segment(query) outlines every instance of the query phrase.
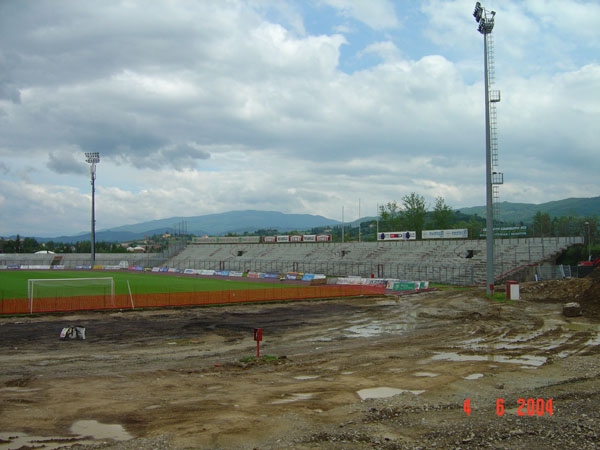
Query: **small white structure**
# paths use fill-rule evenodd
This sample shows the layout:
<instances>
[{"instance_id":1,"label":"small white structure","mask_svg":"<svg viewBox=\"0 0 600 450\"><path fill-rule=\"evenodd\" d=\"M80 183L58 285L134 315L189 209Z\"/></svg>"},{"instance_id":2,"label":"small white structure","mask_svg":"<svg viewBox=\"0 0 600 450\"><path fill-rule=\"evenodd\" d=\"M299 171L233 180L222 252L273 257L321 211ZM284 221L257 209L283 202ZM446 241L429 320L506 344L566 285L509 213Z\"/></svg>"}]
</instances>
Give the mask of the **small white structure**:
<instances>
[{"instance_id":1,"label":"small white structure","mask_svg":"<svg viewBox=\"0 0 600 450\"><path fill-rule=\"evenodd\" d=\"M141 246L137 246L135 247L129 247L126 249L128 252L137 253L143 253L145 252L145 248Z\"/></svg>"}]
</instances>

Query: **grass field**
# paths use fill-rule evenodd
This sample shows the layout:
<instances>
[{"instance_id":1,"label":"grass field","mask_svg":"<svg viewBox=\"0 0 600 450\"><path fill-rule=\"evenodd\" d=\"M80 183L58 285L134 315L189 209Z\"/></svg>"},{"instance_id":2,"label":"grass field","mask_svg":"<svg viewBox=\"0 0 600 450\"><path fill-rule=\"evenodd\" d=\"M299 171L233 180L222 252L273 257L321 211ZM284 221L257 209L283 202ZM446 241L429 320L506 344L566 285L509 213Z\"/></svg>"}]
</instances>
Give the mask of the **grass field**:
<instances>
[{"instance_id":1,"label":"grass field","mask_svg":"<svg viewBox=\"0 0 600 450\"><path fill-rule=\"evenodd\" d=\"M0 299L28 298L27 289L28 279L45 279L90 278L113 277L115 287L115 294L128 294L128 282L133 294L182 292L225 291L232 290L273 288L274 284L250 281L246 281L242 278L234 278L226 280L202 277L154 273L132 272L55 271L22 271L0 271ZM81 291L73 289L64 292L72 291L72 295L80 295ZM284 283L275 285L277 288L286 287Z\"/></svg>"}]
</instances>

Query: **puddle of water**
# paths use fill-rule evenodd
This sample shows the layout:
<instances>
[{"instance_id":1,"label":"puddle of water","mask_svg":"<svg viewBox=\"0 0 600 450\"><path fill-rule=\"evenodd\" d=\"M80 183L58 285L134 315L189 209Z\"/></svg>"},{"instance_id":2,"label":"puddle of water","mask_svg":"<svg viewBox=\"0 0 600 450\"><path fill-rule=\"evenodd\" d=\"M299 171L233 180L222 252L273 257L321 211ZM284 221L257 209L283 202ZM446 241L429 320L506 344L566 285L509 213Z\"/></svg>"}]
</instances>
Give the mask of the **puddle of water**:
<instances>
[{"instance_id":1,"label":"puddle of water","mask_svg":"<svg viewBox=\"0 0 600 450\"><path fill-rule=\"evenodd\" d=\"M373 337L385 334L395 334L404 332L415 329L415 324L400 323L390 323L372 322L365 325L355 325L344 329L344 331L351 333L344 336L348 337Z\"/></svg>"},{"instance_id":2,"label":"puddle of water","mask_svg":"<svg viewBox=\"0 0 600 450\"><path fill-rule=\"evenodd\" d=\"M382 329L379 325L375 324L371 324L367 325L357 325L349 327L343 330L352 334L345 334L346 337L368 337L377 336L383 333Z\"/></svg>"},{"instance_id":3,"label":"puddle of water","mask_svg":"<svg viewBox=\"0 0 600 450\"><path fill-rule=\"evenodd\" d=\"M481 348L481 347L486 345L486 340L483 338L471 338L473 339L469 339L462 342L463 347L466 348L470 349Z\"/></svg>"},{"instance_id":4,"label":"puddle of water","mask_svg":"<svg viewBox=\"0 0 600 450\"><path fill-rule=\"evenodd\" d=\"M363 389L356 392L362 400L371 399L375 399L388 398L402 393L407 392L418 395L426 391L424 390L408 390L386 387L378 387L374 388Z\"/></svg>"},{"instance_id":5,"label":"puddle of water","mask_svg":"<svg viewBox=\"0 0 600 450\"><path fill-rule=\"evenodd\" d=\"M347 323L354 324L358 324L368 322L372 321L371 320L370 318L357 318L359 319L348 320Z\"/></svg>"},{"instance_id":6,"label":"puddle of water","mask_svg":"<svg viewBox=\"0 0 600 450\"><path fill-rule=\"evenodd\" d=\"M504 355L493 354L488 356L484 355L460 355L462 354L447 352L449 353L438 353L431 357L431 360L440 361L440 360L460 362L473 361L485 361L516 364L521 364L521 365L538 367L544 364L547 360L547 358L542 356L528 355L522 355L518 357L511 357Z\"/></svg>"},{"instance_id":7,"label":"puddle of water","mask_svg":"<svg viewBox=\"0 0 600 450\"><path fill-rule=\"evenodd\" d=\"M470 348L474 351L488 351L493 350L493 352L507 350L522 350L534 346L538 350L553 350L569 342L569 336L561 335L563 336L550 340L545 343L535 342L526 342L516 341L513 343L497 343L479 347L480 348Z\"/></svg>"},{"instance_id":8,"label":"puddle of water","mask_svg":"<svg viewBox=\"0 0 600 450\"><path fill-rule=\"evenodd\" d=\"M23 448L42 448L46 450L54 450L75 445L93 445L98 440L103 440L108 439L116 441L125 441L135 438L120 425L103 424L93 420L83 420L73 423L70 430L75 436L64 437L58 436L37 436L19 432L0 432L0 450L17 450Z\"/></svg>"},{"instance_id":9,"label":"puddle of water","mask_svg":"<svg viewBox=\"0 0 600 450\"><path fill-rule=\"evenodd\" d=\"M583 344L586 346L595 346L600 345L600 324L594 323L595 324L590 323L580 322L569 322L564 325L567 329L574 331L596 331L597 333L591 337L588 341Z\"/></svg>"},{"instance_id":10,"label":"puddle of water","mask_svg":"<svg viewBox=\"0 0 600 450\"><path fill-rule=\"evenodd\" d=\"M478 361L486 361L489 359L488 356L476 355L461 355L457 353L443 352L445 353L437 353L431 357L431 360L438 361L452 361L457 362Z\"/></svg>"},{"instance_id":11,"label":"puddle of water","mask_svg":"<svg viewBox=\"0 0 600 450\"><path fill-rule=\"evenodd\" d=\"M529 366L538 367L546 363L547 359L546 357L530 355L523 355L519 357L515 358L508 357L503 355L491 355L491 361L506 363L517 364L521 364L525 366Z\"/></svg>"},{"instance_id":12,"label":"puddle of water","mask_svg":"<svg viewBox=\"0 0 600 450\"><path fill-rule=\"evenodd\" d=\"M281 404L292 403L294 402L308 400L312 398L314 394L312 393L294 393L287 397L272 401L271 404Z\"/></svg>"},{"instance_id":13,"label":"puddle of water","mask_svg":"<svg viewBox=\"0 0 600 450\"><path fill-rule=\"evenodd\" d=\"M559 328L567 323L563 320L555 318L544 318L542 330L549 330Z\"/></svg>"},{"instance_id":14,"label":"puddle of water","mask_svg":"<svg viewBox=\"0 0 600 450\"><path fill-rule=\"evenodd\" d=\"M294 379L299 380L313 380L319 378L319 376L317 375L302 375L294 377Z\"/></svg>"},{"instance_id":15,"label":"puddle of water","mask_svg":"<svg viewBox=\"0 0 600 450\"><path fill-rule=\"evenodd\" d=\"M416 372L414 375L414 376L419 377L429 377L431 378L439 376L440 375L435 373L429 372Z\"/></svg>"},{"instance_id":16,"label":"puddle of water","mask_svg":"<svg viewBox=\"0 0 600 450\"><path fill-rule=\"evenodd\" d=\"M594 323L596 324L588 323L574 322L564 323L564 327L574 331L600 331L600 324Z\"/></svg>"},{"instance_id":17,"label":"puddle of water","mask_svg":"<svg viewBox=\"0 0 600 450\"><path fill-rule=\"evenodd\" d=\"M70 431L77 435L89 437L97 440L108 439L119 441L124 441L133 439L133 436L126 431L121 425L115 424L105 424L92 420L81 420L72 424Z\"/></svg>"},{"instance_id":18,"label":"puddle of water","mask_svg":"<svg viewBox=\"0 0 600 450\"><path fill-rule=\"evenodd\" d=\"M464 377L463 378L463 379L468 380L475 380L483 377L485 375L480 373L474 373L476 374L471 374Z\"/></svg>"},{"instance_id":19,"label":"puddle of water","mask_svg":"<svg viewBox=\"0 0 600 450\"><path fill-rule=\"evenodd\" d=\"M19 432L0 432L0 450L18 450L24 448L42 448L45 450L54 450L75 444L90 445L94 443L92 440L83 440L74 438L62 437L37 436Z\"/></svg>"}]
</instances>

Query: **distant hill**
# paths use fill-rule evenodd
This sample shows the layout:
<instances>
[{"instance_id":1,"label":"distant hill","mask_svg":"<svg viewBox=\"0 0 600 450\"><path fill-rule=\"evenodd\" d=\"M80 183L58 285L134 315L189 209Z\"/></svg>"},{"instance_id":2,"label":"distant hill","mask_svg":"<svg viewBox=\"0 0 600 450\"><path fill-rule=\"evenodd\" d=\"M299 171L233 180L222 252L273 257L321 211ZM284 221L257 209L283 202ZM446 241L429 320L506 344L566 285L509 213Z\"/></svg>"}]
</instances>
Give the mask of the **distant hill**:
<instances>
[{"instance_id":1,"label":"distant hill","mask_svg":"<svg viewBox=\"0 0 600 450\"><path fill-rule=\"evenodd\" d=\"M296 230L307 231L315 228L337 226L342 222L317 215L303 214L288 214L272 211L244 210L190 217L174 217L126 225L106 230L96 230L96 241L115 242L124 242L138 240L157 234L182 232L199 236L206 235L219 236L231 233L238 234L253 233L261 229L273 229L283 232ZM513 203L503 202L498 205L499 219L509 223L532 223L534 215L539 211L550 214L551 217L572 216L590 216L600 215L600 196L591 198L573 198L540 204ZM77 235L52 238L36 238L40 242L54 241L59 242L73 242L89 240L89 231ZM464 214L485 217L486 211L485 205L454 209ZM360 222L376 219L372 217L364 218L345 224L349 226L356 226Z\"/></svg>"},{"instance_id":2,"label":"distant hill","mask_svg":"<svg viewBox=\"0 0 600 450\"><path fill-rule=\"evenodd\" d=\"M526 224L532 223L535 215L538 211L549 214L551 218L567 216L580 217L600 216L600 196L589 198L572 198L539 204L500 202L498 205L498 212L497 219L510 223L518 223L522 222ZM458 208L459 212L469 215L477 215L484 218L486 214L486 206L477 206L475 207Z\"/></svg>"},{"instance_id":3,"label":"distant hill","mask_svg":"<svg viewBox=\"0 0 600 450\"><path fill-rule=\"evenodd\" d=\"M121 226L107 230L96 230L96 241L117 242L123 242L142 239L146 236L158 234L182 232L199 236L206 235L217 236L232 233L239 234L252 233L260 229L275 229L281 232L296 230L309 230L313 228L339 225L341 222L318 215L300 214L288 214L272 211L245 210L190 217L174 217ZM37 239L41 241L75 242L90 239L88 232L72 236Z\"/></svg>"},{"instance_id":4,"label":"distant hill","mask_svg":"<svg viewBox=\"0 0 600 450\"><path fill-rule=\"evenodd\" d=\"M118 227L109 231L116 232L148 233L150 231L156 231L162 234L166 231L174 232L180 224L184 224L187 233L198 235L221 235L229 233L236 233L253 232L259 229L273 228L281 231L304 230L324 226L336 225L340 222L320 216L305 214L288 214L272 211L245 210L247 211L236 211L192 217L174 217Z\"/></svg>"}]
</instances>

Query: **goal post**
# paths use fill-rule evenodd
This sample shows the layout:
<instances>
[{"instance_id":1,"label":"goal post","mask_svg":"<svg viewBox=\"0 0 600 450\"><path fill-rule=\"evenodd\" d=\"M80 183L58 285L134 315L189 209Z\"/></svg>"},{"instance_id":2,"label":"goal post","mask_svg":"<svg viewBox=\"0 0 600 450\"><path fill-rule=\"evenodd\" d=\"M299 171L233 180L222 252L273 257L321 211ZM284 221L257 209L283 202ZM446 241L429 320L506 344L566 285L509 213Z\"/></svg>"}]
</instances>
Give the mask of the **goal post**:
<instances>
[{"instance_id":1,"label":"goal post","mask_svg":"<svg viewBox=\"0 0 600 450\"><path fill-rule=\"evenodd\" d=\"M35 299L51 297L57 298L62 297L85 296L110 296L111 304L114 304L115 289L114 288L114 279L111 277L95 277L91 278L56 278L34 279L28 279L28 294L30 313L33 313L33 303Z\"/></svg>"}]
</instances>

